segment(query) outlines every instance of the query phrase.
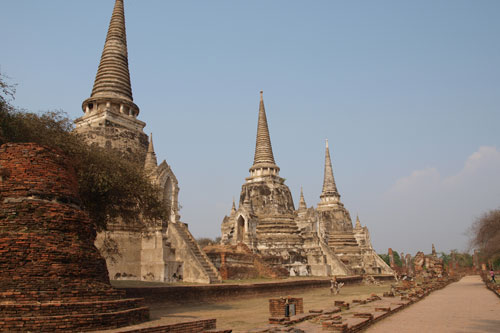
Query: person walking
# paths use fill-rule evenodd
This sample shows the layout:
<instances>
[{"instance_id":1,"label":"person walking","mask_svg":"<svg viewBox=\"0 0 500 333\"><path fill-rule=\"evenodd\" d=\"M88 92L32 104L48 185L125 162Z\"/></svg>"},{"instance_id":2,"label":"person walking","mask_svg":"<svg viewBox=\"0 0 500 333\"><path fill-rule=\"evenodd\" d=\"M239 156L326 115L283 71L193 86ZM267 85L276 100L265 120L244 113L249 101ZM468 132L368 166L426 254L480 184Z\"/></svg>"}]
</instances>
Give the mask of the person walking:
<instances>
[{"instance_id":1,"label":"person walking","mask_svg":"<svg viewBox=\"0 0 500 333\"><path fill-rule=\"evenodd\" d=\"M496 283L495 276L495 271L494 273L493 268L490 269L491 282Z\"/></svg>"},{"instance_id":2,"label":"person walking","mask_svg":"<svg viewBox=\"0 0 500 333\"><path fill-rule=\"evenodd\" d=\"M339 291L338 284L336 277L337 276L333 276L333 278L331 280L330 294L333 295L337 295Z\"/></svg>"}]
</instances>

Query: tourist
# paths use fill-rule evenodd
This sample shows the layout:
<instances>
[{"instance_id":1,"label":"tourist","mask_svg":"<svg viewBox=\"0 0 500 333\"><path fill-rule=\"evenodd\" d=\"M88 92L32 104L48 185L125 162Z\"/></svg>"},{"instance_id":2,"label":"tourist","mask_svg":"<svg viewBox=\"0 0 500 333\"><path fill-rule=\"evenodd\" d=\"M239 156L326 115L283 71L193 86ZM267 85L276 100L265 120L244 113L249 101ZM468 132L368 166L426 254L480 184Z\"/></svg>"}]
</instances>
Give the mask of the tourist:
<instances>
[{"instance_id":1,"label":"tourist","mask_svg":"<svg viewBox=\"0 0 500 333\"><path fill-rule=\"evenodd\" d=\"M338 283L336 279L336 276L332 276L334 277L331 280L331 282L330 293L335 295L338 294Z\"/></svg>"},{"instance_id":2,"label":"tourist","mask_svg":"<svg viewBox=\"0 0 500 333\"><path fill-rule=\"evenodd\" d=\"M493 268L490 269L491 282L496 283L495 276L495 274Z\"/></svg>"}]
</instances>

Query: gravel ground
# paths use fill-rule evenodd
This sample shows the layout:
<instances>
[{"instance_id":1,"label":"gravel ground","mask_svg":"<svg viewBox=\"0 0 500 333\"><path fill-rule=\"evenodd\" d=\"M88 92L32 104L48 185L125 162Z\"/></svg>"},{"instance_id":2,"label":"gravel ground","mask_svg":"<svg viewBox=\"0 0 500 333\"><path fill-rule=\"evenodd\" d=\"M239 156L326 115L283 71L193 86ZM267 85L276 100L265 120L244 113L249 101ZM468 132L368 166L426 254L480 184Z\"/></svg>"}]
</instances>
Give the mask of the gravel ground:
<instances>
[{"instance_id":1,"label":"gravel ground","mask_svg":"<svg viewBox=\"0 0 500 333\"><path fill-rule=\"evenodd\" d=\"M420 333L429 332L500 332L500 298L486 288L479 276L466 276L458 282L452 284L441 290L434 292L422 300L368 328L366 333L397 332L416 332Z\"/></svg>"}]
</instances>

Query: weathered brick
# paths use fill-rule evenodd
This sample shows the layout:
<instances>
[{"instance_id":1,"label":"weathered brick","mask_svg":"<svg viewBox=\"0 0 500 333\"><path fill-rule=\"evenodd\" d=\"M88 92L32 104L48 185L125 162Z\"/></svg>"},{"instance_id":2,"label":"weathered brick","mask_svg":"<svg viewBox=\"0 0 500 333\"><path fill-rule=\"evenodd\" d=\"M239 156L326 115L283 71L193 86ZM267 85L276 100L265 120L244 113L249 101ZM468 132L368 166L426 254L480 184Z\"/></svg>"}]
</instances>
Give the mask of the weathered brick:
<instances>
[{"instance_id":1,"label":"weathered brick","mask_svg":"<svg viewBox=\"0 0 500 333\"><path fill-rule=\"evenodd\" d=\"M86 213L80 209L76 176L68 158L60 152L34 144L6 144L0 147L0 167L5 175L0 182L0 264L0 330L52 331L101 329L128 325L146 320L149 316L149 311L140 299L122 299L125 293L111 287L105 262L94 245L96 232Z\"/></svg>"}]
</instances>

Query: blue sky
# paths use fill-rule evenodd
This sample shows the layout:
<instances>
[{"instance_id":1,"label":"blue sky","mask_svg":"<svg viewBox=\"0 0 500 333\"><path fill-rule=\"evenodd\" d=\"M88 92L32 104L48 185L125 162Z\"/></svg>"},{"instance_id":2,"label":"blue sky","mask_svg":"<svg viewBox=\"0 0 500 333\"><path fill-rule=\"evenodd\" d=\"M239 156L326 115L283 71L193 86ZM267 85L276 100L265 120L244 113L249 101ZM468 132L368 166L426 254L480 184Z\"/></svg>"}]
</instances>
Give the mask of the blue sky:
<instances>
[{"instance_id":1,"label":"blue sky","mask_svg":"<svg viewBox=\"0 0 500 333\"><path fill-rule=\"evenodd\" d=\"M500 1L206 1L125 0L130 69L134 99L141 109L140 119L147 123L146 133L153 132L158 160L166 159L176 174L180 185L181 215L195 237L220 235L220 222L230 209L232 198L238 198L241 186L253 161L259 94L263 90L275 158L297 204L301 185L309 206L317 204L321 190L324 155L324 139L329 138L336 181L344 203L354 217L359 214L362 224L368 226L376 249L384 253L388 247L404 252L429 251L434 242L438 251L467 248L466 229L482 212L500 207L500 45L498 41ZM0 56L0 71L18 84L15 104L32 111L62 109L73 118L81 116L81 102L90 95L114 2L110 0L66 1L0 0L0 29L3 33Z\"/></svg>"}]
</instances>

